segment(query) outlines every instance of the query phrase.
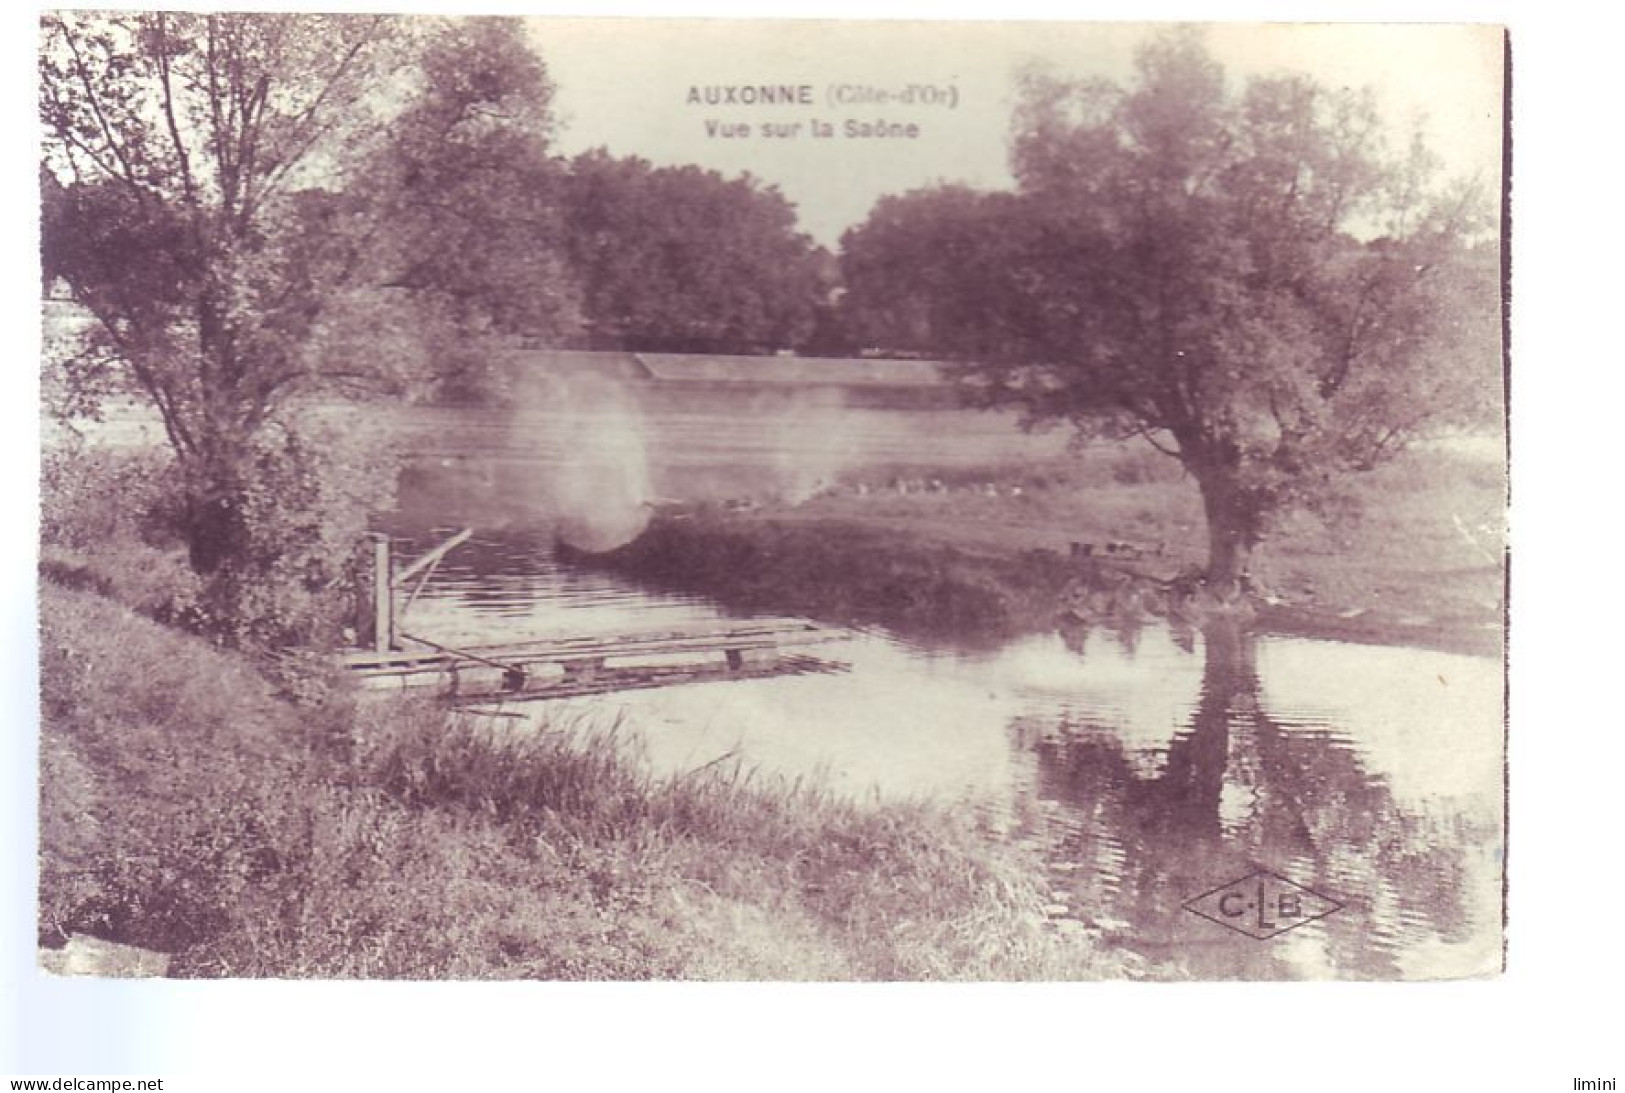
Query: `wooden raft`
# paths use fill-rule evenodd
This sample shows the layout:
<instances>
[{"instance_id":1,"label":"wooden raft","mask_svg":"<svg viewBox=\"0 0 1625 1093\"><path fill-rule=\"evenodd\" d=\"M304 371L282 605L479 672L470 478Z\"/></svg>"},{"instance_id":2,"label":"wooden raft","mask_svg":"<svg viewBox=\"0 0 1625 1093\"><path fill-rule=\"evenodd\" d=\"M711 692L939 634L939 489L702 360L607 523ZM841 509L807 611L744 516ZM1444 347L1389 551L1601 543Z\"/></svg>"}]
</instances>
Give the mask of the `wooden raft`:
<instances>
[{"instance_id":1,"label":"wooden raft","mask_svg":"<svg viewBox=\"0 0 1625 1093\"><path fill-rule=\"evenodd\" d=\"M452 701L476 701L494 698L554 698L711 679L731 679L814 672L844 671L846 666L785 649L843 639L847 632L800 619L760 619L723 623L682 632L647 632L613 636L552 637L459 647L404 632L400 623L445 554L471 537L472 529L464 529L403 568L396 568L388 535L373 535L373 580L358 601L356 629L363 646L340 652L338 665L367 690L431 688ZM403 605L398 594L416 580Z\"/></svg>"},{"instance_id":2,"label":"wooden raft","mask_svg":"<svg viewBox=\"0 0 1625 1093\"><path fill-rule=\"evenodd\" d=\"M758 619L683 632L547 638L454 648L431 640L400 634L402 649L354 649L340 654L340 665L367 690L431 688L451 700L562 697L712 679L730 679L843 670L845 666L787 650L846 638L845 631L798 619Z\"/></svg>"}]
</instances>

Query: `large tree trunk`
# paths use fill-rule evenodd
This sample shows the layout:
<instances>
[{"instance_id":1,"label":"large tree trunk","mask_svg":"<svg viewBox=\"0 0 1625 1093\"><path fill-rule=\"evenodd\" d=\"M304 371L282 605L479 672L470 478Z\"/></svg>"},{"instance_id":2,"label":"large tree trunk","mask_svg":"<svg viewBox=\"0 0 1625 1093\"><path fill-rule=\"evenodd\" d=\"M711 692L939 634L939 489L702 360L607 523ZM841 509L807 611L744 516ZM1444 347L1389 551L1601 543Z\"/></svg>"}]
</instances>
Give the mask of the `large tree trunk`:
<instances>
[{"instance_id":1,"label":"large tree trunk","mask_svg":"<svg viewBox=\"0 0 1625 1093\"><path fill-rule=\"evenodd\" d=\"M200 575L211 576L229 562L239 559L245 546L246 536L241 509L242 488L237 478L230 471L193 467L184 476L187 495L184 502L185 535L192 569Z\"/></svg>"},{"instance_id":2,"label":"large tree trunk","mask_svg":"<svg viewBox=\"0 0 1625 1093\"><path fill-rule=\"evenodd\" d=\"M224 499L196 499L189 506L186 531L189 559L192 569L200 575L209 576L216 572L236 554L239 526L237 515Z\"/></svg>"},{"instance_id":3,"label":"large tree trunk","mask_svg":"<svg viewBox=\"0 0 1625 1093\"><path fill-rule=\"evenodd\" d=\"M1245 582L1252 553L1260 538L1257 515L1236 483L1234 474L1224 467L1202 470L1197 476L1202 495L1208 528L1209 544L1207 579L1210 586L1219 591L1239 590Z\"/></svg>"}]
</instances>

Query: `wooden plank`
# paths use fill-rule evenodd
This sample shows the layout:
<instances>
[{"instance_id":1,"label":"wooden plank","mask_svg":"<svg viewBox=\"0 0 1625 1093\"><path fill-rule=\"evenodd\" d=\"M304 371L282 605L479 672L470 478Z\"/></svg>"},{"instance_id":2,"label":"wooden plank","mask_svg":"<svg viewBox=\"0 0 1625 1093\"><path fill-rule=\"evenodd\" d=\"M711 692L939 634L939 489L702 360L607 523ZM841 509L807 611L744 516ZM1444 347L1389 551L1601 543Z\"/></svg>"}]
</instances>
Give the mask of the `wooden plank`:
<instances>
[{"instance_id":1,"label":"wooden plank","mask_svg":"<svg viewBox=\"0 0 1625 1093\"><path fill-rule=\"evenodd\" d=\"M686 677L722 678L776 673L781 665L794 665L800 660L816 660L804 654L788 654L773 645L729 648L709 648L682 658L650 662L651 656L673 657L677 654L653 654L622 650L618 656L572 656L512 661L492 667L465 658L445 657L415 663L351 667L350 675L366 686L374 687L391 682L400 687L443 685L454 693L461 693L466 682L472 683L476 693L496 693L513 689L515 679L526 689L595 680L623 682L637 677L680 674Z\"/></svg>"},{"instance_id":2,"label":"wooden plank","mask_svg":"<svg viewBox=\"0 0 1625 1093\"><path fill-rule=\"evenodd\" d=\"M500 661L475 651L449 647L414 635L402 634L406 639L419 643L454 659L466 659L504 670L512 669L513 665L510 661Z\"/></svg>"},{"instance_id":3,"label":"wooden plank","mask_svg":"<svg viewBox=\"0 0 1625 1093\"><path fill-rule=\"evenodd\" d=\"M556 668L561 675L601 673L606 670L628 672L659 669L666 666L705 670L723 670L728 661L721 656L724 650L706 650L699 653L714 658L709 660L687 660L668 665L633 664L629 665L605 664L614 658L602 656L549 657L512 661L500 670L505 672L514 670L533 675L549 668ZM357 667L351 669L351 676L364 679L372 679L388 676L402 677L466 672L475 667L475 663L463 658L447 657L435 661L410 664ZM493 672L499 669L486 667L484 671Z\"/></svg>"},{"instance_id":4,"label":"wooden plank","mask_svg":"<svg viewBox=\"0 0 1625 1093\"><path fill-rule=\"evenodd\" d=\"M780 639L796 635L844 635L845 631L801 620L783 620L772 623L752 626L734 626L683 631L638 633L617 635L588 635L576 637L544 637L502 643L501 648L547 647L552 648L595 648L606 645L639 644L658 642L689 642L697 640L739 640L757 637Z\"/></svg>"},{"instance_id":5,"label":"wooden plank","mask_svg":"<svg viewBox=\"0 0 1625 1093\"><path fill-rule=\"evenodd\" d=\"M457 655L505 664L599 655L611 656L666 652L697 652L763 648L782 645L802 645L841 640L847 632L807 622L776 627L758 627L696 633L601 636L574 638L548 638L475 646L448 652L448 647L438 645L428 650L351 651L339 655L342 665L352 668L378 667L443 661Z\"/></svg>"},{"instance_id":6,"label":"wooden plank","mask_svg":"<svg viewBox=\"0 0 1625 1093\"><path fill-rule=\"evenodd\" d=\"M752 640L747 642L709 642L641 644L629 643L586 646L560 646L523 648L503 646L487 647L452 652L428 651L417 653L376 654L371 652L345 655L341 660L342 666L355 670L378 668L407 668L466 660L502 667L534 663L545 663L596 657L649 655L654 653L693 654L724 651L729 648L767 648L778 644L768 640Z\"/></svg>"},{"instance_id":7,"label":"wooden plank","mask_svg":"<svg viewBox=\"0 0 1625 1093\"><path fill-rule=\"evenodd\" d=\"M467 646L465 651L499 659L502 651L523 652L534 650L556 650L562 653L591 651L622 647L645 647L655 645L678 645L744 643L775 641L798 642L834 639L845 632L812 624L802 625L691 632L551 637ZM360 662L375 660L397 660L428 657L434 654L424 651L394 650L381 654L357 650L342 655ZM422 639L415 639L432 646L439 645Z\"/></svg>"},{"instance_id":8,"label":"wooden plank","mask_svg":"<svg viewBox=\"0 0 1625 1093\"><path fill-rule=\"evenodd\" d=\"M711 682L811 674L835 674L850 671L850 665L803 655L782 658L769 664L747 665L738 670L713 670L699 669L691 671L660 670L630 674L607 673L590 679L575 677L518 691L474 694L450 693L443 696L452 705L516 701L539 701L668 686L691 682Z\"/></svg>"}]
</instances>

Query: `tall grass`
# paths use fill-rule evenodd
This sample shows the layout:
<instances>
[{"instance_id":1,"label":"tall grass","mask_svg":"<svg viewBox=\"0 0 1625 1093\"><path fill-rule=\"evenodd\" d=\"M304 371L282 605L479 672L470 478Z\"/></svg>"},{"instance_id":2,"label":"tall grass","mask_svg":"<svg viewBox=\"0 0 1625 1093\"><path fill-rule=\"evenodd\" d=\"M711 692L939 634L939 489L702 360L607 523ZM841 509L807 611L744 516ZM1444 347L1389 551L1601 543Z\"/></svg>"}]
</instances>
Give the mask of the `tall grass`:
<instances>
[{"instance_id":1,"label":"tall grass","mask_svg":"<svg viewBox=\"0 0 1625 1093\"><path fill-rule=\"evenodd\" d=\"M329 704L298 710L278 700L247 663L89 593L45 584L42 596L41 940L50 945L79 930L172 952L172 974L188 976L621 979L668 978L1080 978L1104 972L1099 956L1044 925L1039 864L946 808L855 803L816 785L764 778L733 765L668 777L650 775L615 724L475 718L420 704Z\"/></svg>"}]
</instances>

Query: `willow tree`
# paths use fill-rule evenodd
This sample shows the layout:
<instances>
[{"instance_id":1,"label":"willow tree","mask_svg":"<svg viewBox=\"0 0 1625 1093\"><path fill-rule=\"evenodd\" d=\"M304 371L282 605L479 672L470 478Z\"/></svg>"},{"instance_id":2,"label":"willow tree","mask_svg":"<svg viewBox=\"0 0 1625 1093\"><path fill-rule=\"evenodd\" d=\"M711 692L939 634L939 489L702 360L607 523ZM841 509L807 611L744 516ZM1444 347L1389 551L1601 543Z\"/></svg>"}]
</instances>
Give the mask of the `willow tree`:
<instances>
[{"instance_id":1,"label":"willow tree","mask_svg":"<svg viewBox=\"0 0 1625 1093\"><path fill-rule=\"evenodd\" d=\"M1345 475L1375 467L1433 425L1482 413L1500 398L1499 248L1484 197L1472 184L1439 183L1434 160L1417 140L1394 152L1369 94L1327 89L1302 76L1255 78L1235 92L1194 33L1174 32L1156 38L1138 54L1135 76L1125 85L1036 74L1024 78L1012 136L1013 194L939 188L888 200L842 242L851 311L860 326L960 360L968 390L984 404L1020 408L1028 423L1069 423L1081 437L1138 437L1181 463L1200 487L1209 529L1208 579L1236 583L1275 513L1325 496Z\"/></svg>"},{"instance_id":2,"label":"willow tree","mask_svg":"<svg viewBox=\"0 0 1625 1093\"><path fill-rule=\"evenodd\" d=\"M254 523L299 500L265 496L266 482L309 483L303 469L268 466L298 456L293 409L303 394L370 391L388 378L392 354L367 343L394 336L413 310L453 312L459 320L537 327L570 311L543 236L531 233L547 168L551 85L518 26L508 21L410 21L380 16L136 13L47 13L39 51L43 273L48 290L63 291L88 317L78 346L60 361L67 408L82 412L111 390L131 392L157 411L180 472L179 522L194 568L208 578L288 552L288 526L263 535ZM319 535L322 514L301 512L303 538Z\"/></svg>"}]
</instances>

